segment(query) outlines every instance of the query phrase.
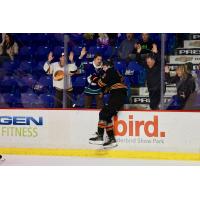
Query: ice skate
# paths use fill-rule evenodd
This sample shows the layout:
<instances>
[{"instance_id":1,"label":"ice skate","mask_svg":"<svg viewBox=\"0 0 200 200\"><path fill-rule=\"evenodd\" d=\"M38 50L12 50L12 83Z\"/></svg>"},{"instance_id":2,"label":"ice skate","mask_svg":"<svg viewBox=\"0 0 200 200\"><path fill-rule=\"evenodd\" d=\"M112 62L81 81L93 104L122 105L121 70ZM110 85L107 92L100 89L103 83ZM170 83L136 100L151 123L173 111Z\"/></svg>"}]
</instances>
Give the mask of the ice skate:
<instances>
[{"instance_id":1,"label":"ice skate","mask_svg":"<svg viewBox=\"0 0 200 200\"><path fill-rule=\"evenodd\" d=\"M118 146L118 145L115 138L108 138L108 140L103 144L103 148L105 149L114 148Z\"/></svg>"},{"instance_id":2,"label":"ice skate","mask_svg":"<svg viewBox=\"0 0 200 200\"><path fill-rule=\"evenodd\" d=\"M96 135L98 136L94 137L93 137L89 139L89 143L92 144L99 145L103 145L104 143L103 136Z\"/></svg>"},{"instance_id":3,"label":"ice skate","mask_svg":"<svg viewBox=\"0 0 200 200\"><path fill-rule=\"evenodd\" d=\"M2 157L2 155L0 155L0 162L6 161L4 160L6 159Z\"/></svg>"}]
</instances>

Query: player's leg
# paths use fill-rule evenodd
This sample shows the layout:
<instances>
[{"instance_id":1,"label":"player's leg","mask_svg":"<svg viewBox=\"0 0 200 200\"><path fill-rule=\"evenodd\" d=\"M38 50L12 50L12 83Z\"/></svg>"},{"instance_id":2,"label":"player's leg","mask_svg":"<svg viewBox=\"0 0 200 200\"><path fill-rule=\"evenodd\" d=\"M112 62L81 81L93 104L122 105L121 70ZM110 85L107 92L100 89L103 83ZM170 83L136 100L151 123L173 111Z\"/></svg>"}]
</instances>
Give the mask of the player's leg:
<instances>
[{"instance_id":1,"label":"player's leg","mask_svg":"<svg viewBox=\"0 0 200 200\"><path fill-rule=\"evenodd\" d=\"M107 108L106 107L102 107L104 108L100 111L99 116L99 118L97 130L96 135L98 135L89 139L89 143L94 144L103 144L104 142L103 135L104 137L104 130L106 127L107 123L105 119L107 117L105 117L107 112Z\"/></svg>"},{"instance_id":2,"label":"player's leg","mask_svg":"<svg viewBox=\"0 0 200 200\"><path fill-rule=\"evenodd\" d=\"M103 144L104 148L116 147L117 145L117 143L115 137L113 124L112 119L113 116L117 115L118 111L122 108L125 102L126 98L126 92L124 91L120 91L113 94L111 94L110 99L109 98L107 109L108 107L107 116L107 120L106 118L107 123L106 130L108 136L108 140Z\"/></svg>"},{"instance_id":3,"label":"player's leg","mask_svg":"<svg viewBox=\"0 0 200 200\"><path fill-rule=\"evenodd\" d=\"M103 99L101 95L95 95L96 105L97 105L97 109L102 109L103 105Z\"/></svg>"},{"instance_id":4,"label":"player's leg","mask_svg":"<svg viewBox=\"0 0 200 200\"><path fill-rule=\"evenodd\" d=\"M113 124L112 122L111 122L107 124L106 129L106 130L108 137L107 141L105 141L105 143L103 145L104 148L116 147L117 145L117 144L114 133Z\"/></svg>"},{"instance_id":5,"label":"player's leg","mask_svg":"<svg viewBox=\"0 0 200 200\"><path fill-rule=\"evenodd\" d=\"M106 120L107 124L105 128L106 128L106 131L108 138L103 145L106 148L113 147L117 146L117 144L114 133L114 129L112 119L113 116L117 114L117 111L115 107L116 106L112 106L108 104L108 107L106 115Z\"/></svg>"}]
</instances>

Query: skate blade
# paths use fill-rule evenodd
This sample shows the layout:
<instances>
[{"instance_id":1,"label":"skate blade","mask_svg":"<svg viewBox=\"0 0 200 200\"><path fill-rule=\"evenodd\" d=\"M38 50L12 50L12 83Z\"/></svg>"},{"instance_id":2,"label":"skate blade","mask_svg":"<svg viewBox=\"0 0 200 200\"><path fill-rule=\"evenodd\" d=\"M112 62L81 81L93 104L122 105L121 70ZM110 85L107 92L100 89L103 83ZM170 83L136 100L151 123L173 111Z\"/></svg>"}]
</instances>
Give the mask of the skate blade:
<instances>
[{"instance_id":1,"label":"skate blade","mask_svg":"<svg viewBox=\"0 0 200 200\"><path fill-rule=\"evenodd\" d=\"M116 143L114 143L109 145L103 146L103 149L110 149L115 148L119 145Z\"/></svg>"},{"instance_id":2,"label":"skate blade","mask_svg":"<svg viewBox=\"0 0 200 200\"><path fill-rule=\"evenodd\" d=\"M7 159L3 158L2 158L1 157L0 162L3 162Z\"/></svg>"},{"instance_id":3,"label":"skate blade","mask_svg":"<svg viewBox=\"0 0 200 200\"><path fill-rule=\"evenodd\" d=\"M90 141L89 139L89 144L98 145L103 145L104 143L104 141Z\"/></svg>"}]
</instances>

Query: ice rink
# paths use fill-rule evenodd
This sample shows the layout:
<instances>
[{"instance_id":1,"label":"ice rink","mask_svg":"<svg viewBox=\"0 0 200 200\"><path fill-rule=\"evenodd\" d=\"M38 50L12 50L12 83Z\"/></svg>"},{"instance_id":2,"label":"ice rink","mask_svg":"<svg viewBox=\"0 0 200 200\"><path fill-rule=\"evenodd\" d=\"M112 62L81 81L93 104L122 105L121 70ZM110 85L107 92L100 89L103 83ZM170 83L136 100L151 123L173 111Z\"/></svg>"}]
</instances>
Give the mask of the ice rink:
<instances>
[{"instance_id":1,"label":"ice rink","mask_svg":"<svg viewBox=\"0 0 200 200\"><path fill-rule=\"evenodd\" d=\"M184 161L162 160L148 160L124 159L120 159L92 158L73 157L59 156L39 156L17 155L3 155L4 161L0 161L0 165L3 166L74 166L72 165L79 166L83 166L81 165L88 166L96 166L114 165L119 166L146 165L165 165L186 165L191 166L189 165L199 166L200 162L188 161Z\"/></svg>"}]
</instances>

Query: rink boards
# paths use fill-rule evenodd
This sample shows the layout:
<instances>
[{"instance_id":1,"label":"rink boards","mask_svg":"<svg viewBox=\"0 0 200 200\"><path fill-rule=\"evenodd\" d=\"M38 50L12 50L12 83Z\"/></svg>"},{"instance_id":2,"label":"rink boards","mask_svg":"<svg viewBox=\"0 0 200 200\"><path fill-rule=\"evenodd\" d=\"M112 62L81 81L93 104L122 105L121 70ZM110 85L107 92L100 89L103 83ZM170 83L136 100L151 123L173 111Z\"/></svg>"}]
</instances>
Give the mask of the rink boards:
<instances>
[{"instance_id":1,"label":"rink boards","mask_svg":"<svg viewBox=\"0 0 200 200\"><path fill-rule=\"evenodd\" d=\"M200 112L175 112L160 111L156 112L150 111L120 111L118 117L114 117L114 127L117 140L119 144L117 148L110 150L102 150L100 146L88 144L88 140L96 130L96 126L98 121L98 110L51 110L45 109L41 110L31 109L1 109L0 120L0 150L1 154L46 155L59 155L70 156L91 157L114 158L160 159L173 160L193 160L200 161Z\"/></svg>"}]
</instances>

